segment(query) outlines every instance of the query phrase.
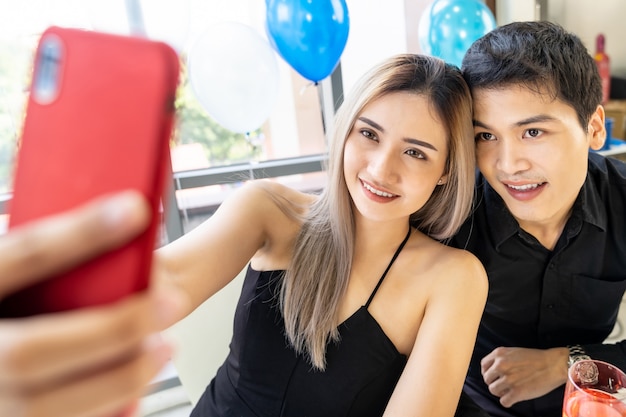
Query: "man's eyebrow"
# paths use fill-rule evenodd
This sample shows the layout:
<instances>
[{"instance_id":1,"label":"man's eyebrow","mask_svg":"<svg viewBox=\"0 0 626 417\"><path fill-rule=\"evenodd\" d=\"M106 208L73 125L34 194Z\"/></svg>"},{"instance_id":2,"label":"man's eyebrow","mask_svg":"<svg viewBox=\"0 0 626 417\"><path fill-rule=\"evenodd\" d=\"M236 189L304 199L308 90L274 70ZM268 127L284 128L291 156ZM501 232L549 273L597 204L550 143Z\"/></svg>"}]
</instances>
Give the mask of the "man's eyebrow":
<instances>
[{"instance_id":1,"label":"man's eyebrow","mask_svg":"<svg viewBox=\"0 0 626 417\"><path fill-rule=\"evenodd\" d=\"M473 125L476 127L478 127L486 129L490 129L491 128L487 125L478 120L473 119Z\"/></svg>"},{"instance_id":2,"label":"man's eyebrow","mask_svg":"<svg viewBox=\"0 0 626 417\"><path fill-rule=\"evenodd\" d=\"M424 147L437 151L437 148L430 143L429 142L413 138L403 138L403 141L419 146ZM370 119L366 117L361 116L357 119L369 125L383 133L386 131L382 126Z\"/></svg>"},{"instance_id":3,"label":"man's eyebrow","mask_svg":"<svg viewBox=\"0 0 626 417\"><path fill-rule=\"evenodd\" d=\"M558 120L554 117L549 115L542 114L534 116L524 119L520 120L512 124L515 126L518 127L524 126L535 123L555 121ZM484 123L478 120L474 119L472 124L476 127L480 127L486 129L491 129L491 127Z\"/></svg>"},{"instance_id":4,"label":"man's eyebrow","mask_svg":"<svg viewBox=\"0 0 626 417\"><path fill-rule=\"evenodd\" d=\"M522 126L530 124L544 122L548 122L558 120L554 117L549 115L544 114L540 114L540 115L533 116L525 119L523 119L515 123L515 125L520 126Z\"/></svg>"}]
</instances>

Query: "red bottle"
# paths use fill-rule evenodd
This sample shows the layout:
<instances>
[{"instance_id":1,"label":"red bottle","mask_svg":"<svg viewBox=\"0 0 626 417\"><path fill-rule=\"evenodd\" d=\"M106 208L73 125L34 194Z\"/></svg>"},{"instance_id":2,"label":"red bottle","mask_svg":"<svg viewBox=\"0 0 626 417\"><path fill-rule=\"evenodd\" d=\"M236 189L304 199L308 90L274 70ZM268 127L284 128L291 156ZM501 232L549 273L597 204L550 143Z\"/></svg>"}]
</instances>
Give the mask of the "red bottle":
<instances>
[{"instance_id":1,"label":"red bottle","mask_svg":"<svg viewBox=\"0 0 626 417\"><path fill-rule=\"evenodd\" d=\"M605 38L603 34L599 34L596 38L596 51L594 57L602 83L603 99L603 104L609 101L610 95L610 82L611 78L610 73L610 60L608 56L605 51Z\"/></svg>"}]
</instances>

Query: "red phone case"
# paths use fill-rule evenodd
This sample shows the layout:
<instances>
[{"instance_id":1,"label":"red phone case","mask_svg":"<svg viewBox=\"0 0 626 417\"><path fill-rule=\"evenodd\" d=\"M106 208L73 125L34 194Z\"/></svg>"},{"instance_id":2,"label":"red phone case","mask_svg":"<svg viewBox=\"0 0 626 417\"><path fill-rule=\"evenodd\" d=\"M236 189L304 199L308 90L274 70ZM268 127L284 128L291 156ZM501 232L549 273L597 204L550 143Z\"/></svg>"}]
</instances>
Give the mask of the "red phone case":
<instances>
[{"instance_id":1,"label":"red phone case","mask_svg":"<svg viewBox=\"0 0 626 417\"><path fill-rule=\"evenodd\" d=\"M147 196L152 208L153 220L148 230L123 248L110 252L57 277L24 289L0 302L0 316L13 317L60 311L111 302L148 287L151 258L159 222L160 203L167 174L170 170L169 140L174 124L174 103L179 73L179 59L175 51L164 43L138 38L74 29L51 27L43 33L36 52L33 76L17 161L14 185L14 194L9 206L9 228L13 228L40 217L65 211L97 196L125 189L137 189Z\"/></svg>"}]
</instances>

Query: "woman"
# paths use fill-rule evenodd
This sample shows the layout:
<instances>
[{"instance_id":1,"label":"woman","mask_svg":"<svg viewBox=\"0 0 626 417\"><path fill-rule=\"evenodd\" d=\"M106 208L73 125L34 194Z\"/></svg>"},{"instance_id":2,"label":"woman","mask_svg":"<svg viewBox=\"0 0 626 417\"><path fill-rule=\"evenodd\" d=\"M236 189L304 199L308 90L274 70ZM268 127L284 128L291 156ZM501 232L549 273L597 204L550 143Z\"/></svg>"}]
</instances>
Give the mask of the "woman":
<instances>
[{"instance_id":1,"label":"woman","mask_svg":"<svg viewBox=\"0 0 626 417\"><path fill-rule=\"evenodd\" d=\"M224 202L211 218L187 235L155 252L158 278L183 290L193 309L222 288L250 263L236 312L234 334L229 355L193 411L191 416L452 416L456 408L486 296L486 275L480 263L470 254L438 242L451 236L468 214L473 194L474 150L470 94L458 70L435 58L408 54L392 57L366 73L338 112L329 152L328 183L321 195L306 194L269 181L252 181Z\"/></svg>"}]
</instances>

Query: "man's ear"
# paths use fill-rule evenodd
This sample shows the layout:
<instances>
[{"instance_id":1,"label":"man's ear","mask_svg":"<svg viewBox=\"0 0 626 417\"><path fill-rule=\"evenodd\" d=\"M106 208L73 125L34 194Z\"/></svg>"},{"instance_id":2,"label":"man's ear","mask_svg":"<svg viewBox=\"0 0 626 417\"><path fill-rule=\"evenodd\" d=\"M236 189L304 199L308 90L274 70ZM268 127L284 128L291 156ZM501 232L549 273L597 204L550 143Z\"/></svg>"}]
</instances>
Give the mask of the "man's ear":
<instances>
[{"instance_id":1,"label":"man's ear","mask_svg":"<svg viewBox=\"0 0 626 417\"><path fill-rule=\"evenodd\" d=\"M589 122L588 127L588 133L590 136L590 140L589 147L593 150L598 150L602 148L606 140L608 140L605 125L605 114L603 106L599 105L596 110L592 115Z\"/></svg>"}]
</instances>

